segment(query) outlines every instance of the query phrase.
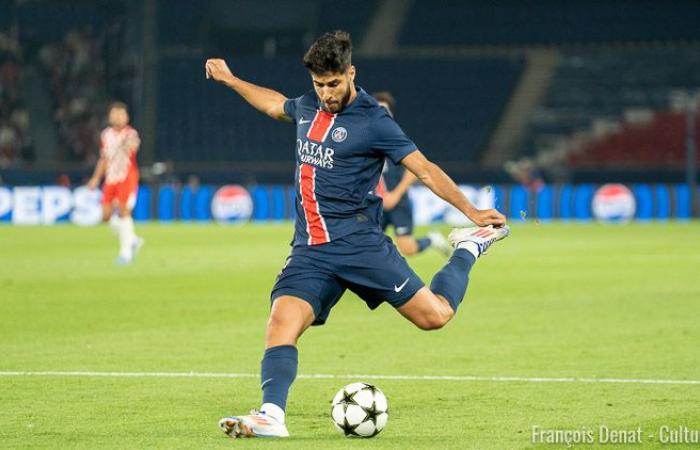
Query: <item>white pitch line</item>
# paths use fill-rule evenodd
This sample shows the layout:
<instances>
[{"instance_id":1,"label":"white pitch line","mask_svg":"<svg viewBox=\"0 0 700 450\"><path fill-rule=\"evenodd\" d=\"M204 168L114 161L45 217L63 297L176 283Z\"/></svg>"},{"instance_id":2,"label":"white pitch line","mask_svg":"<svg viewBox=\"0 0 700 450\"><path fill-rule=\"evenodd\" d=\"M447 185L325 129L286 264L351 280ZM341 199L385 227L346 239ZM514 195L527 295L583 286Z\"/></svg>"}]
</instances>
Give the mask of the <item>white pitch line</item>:
<instances>
[{"instance_id":1,"label":"white pitch line","mask_svg":"<svg viewBox=\"0 0 700 450\"><path fill-rule=\"evenodd\" d=\"M567 377L552 378L546 377L487 376L460 376L438 375L381 375L359 374L301 374L296 378L303 379L368 379L398 381L445 381L480 382L566 383L598 383L621 384L650 384L673 385L700 385L700 380L645 379L605 378L589 378ZM0 377L108 377L141 378L247 378L256 379L260 374L246 373L192 372L104 372L82 371L0 371Z\"/></svg>"}]
</instances>

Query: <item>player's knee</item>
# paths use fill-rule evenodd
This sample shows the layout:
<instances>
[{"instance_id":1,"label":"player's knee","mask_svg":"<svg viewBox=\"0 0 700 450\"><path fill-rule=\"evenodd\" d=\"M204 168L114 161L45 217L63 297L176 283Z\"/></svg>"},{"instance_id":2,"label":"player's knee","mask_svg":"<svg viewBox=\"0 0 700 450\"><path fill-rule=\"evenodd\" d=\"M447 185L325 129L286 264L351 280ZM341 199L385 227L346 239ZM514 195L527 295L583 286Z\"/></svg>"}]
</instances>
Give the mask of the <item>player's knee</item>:
<instances>
[{"instance_id":1,"label":"player's knee","mask_svg":"<svg viewBox=\"0 0 700 450\"><path fill-rule=\"evenodd\" d=\"M268 332L274 333L293 334L297 334L303 326L299 321L289 317L273 309L268 320L267 326Z\"/></svg>"},{"instance_id":2,"label":"player's knee","mask_svg":"<svg viewBox=\"0 0 700 450\"><path fill-rule=\"evenodd\" d=\"M281 314L277 314L273 311L268 320L267 326L268 330L273 331L283 330L289 326L289 321L284 318Z\"/></svg>"},{"instance_id":3,"label":"player's knee","mask_svg":"<svg viewBox=\"0 0 700 450\"><path fill-rule=\"evenodd\" d=\"M283 314L277 313L273 310L273 311L268 320L266 334L266 344L268 347L282 345L296 345L298 339L304 331L304 324L288 317Z\"/></svg>"}]
</instances>

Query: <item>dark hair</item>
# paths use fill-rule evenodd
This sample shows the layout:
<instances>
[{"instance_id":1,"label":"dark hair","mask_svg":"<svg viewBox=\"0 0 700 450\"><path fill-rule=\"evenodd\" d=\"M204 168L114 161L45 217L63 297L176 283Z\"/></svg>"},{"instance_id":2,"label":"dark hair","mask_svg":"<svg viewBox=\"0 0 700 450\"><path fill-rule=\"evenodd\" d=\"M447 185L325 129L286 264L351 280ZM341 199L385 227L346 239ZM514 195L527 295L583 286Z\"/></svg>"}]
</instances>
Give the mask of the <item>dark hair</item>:
<instances>
[{"instance_id":1,"label":"dark hair","mask_svg":"<svg viewBox=\"0 0 700 450\"><path fill-rule=\"evenodd\" d=\"M117 101L110 103L108 111L110 111L114 109L121 109L128 112L128 108L125 102L118 101Z\"/></svg>"},{"instance_id":2,"label":"dark hair","mask_svg":"<svg viewBox=\"0 0 700 450\"><path fill-rule=\"evenodd\" d=\"M380 91L372 94L372 96L379 102L385 102L388 106L389 112L393 117L396 102L392 94L388 91Z\"/></svg>"},{"instance_id":3,"label":"dark hair","mask_svg":"<svg viewBox=\"0 0 700 450\"><path fill-rule=\"evenodd\" d=\"M303 61L305 67L313 73L320 75L330 73L345 73L351 64L352 44L349 33L337 29L336 31L325 33L314 42L304 56Z\"/></svg>"}]
</instances>

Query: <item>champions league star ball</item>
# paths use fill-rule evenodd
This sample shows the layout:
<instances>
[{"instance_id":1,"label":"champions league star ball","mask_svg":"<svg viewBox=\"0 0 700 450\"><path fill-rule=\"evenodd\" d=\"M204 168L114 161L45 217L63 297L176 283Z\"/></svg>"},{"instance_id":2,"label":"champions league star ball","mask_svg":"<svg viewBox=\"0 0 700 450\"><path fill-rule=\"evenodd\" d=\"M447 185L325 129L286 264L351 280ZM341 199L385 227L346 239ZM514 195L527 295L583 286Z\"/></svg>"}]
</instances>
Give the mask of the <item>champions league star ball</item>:
<instances>
[{"instance_id":1,"label":"champions league star ball","mask_svg":"<svg viewBox=\"0 0 700 450\"><path fill-rule=\"evenodd\" d=\"M376 386L360 382L347 385L336 394L332 402L331 417L337 429L349 437L374 437L386 426L388 419L388 405L386 397Z\"/></svg>"}]
</instances>

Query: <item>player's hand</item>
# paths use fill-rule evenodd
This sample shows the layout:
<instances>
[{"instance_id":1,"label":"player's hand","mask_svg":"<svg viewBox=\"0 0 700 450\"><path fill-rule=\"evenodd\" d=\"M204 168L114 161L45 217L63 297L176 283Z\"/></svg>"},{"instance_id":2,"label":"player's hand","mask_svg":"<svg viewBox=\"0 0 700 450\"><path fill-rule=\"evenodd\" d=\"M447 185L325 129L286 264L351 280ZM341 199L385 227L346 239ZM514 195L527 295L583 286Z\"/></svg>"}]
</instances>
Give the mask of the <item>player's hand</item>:
<instances>
[{"instance_id":1,"label":"player's hand","mask_svg":"<svg viewBox=\"0 0 700 450\"><path fill-rule=\"evenodd\" d=\"M206 78L209 79L214 79L215 81L222 82L233 77L233 76L225 61L222 59L208 59L205 64Z\"/></svg>"},{"instance_id":2,"label":"player's hand","mask_svg":"<svg viewBox=\"0 0 700 450\"><path fill-rule=\"evenodd\" d=\"M98 187L99 183L99 179L93 177L88 181L87 186L90 190L94 190Z\"/></svg>"},{"instance_id":3,"label":"player's hand","mask_svg":"<svg viewBox=\"0 0 700 450\"><path fill-rule=\"evenodd\" d=\"M469 217L475 225L479 226L483 226L492 225L497 228L505 225L506 221L506 217L495 209L487 209L483 210L478 210Z\"/></svg>"},{"instance_id":4,"label":"player's hand","mask_svg":"<svg viewBox=\"0 0 700 450\"><path fill-rule=\"evenodd\" d=\"M394 208L398 203L399 202L401 197L392 191L389 191L384 194L382 198L383 200L383 208L386 210L390 210Z\"/></svg>"}]
</instances>

